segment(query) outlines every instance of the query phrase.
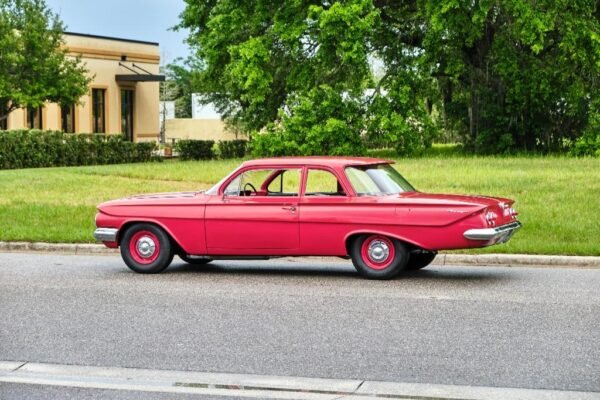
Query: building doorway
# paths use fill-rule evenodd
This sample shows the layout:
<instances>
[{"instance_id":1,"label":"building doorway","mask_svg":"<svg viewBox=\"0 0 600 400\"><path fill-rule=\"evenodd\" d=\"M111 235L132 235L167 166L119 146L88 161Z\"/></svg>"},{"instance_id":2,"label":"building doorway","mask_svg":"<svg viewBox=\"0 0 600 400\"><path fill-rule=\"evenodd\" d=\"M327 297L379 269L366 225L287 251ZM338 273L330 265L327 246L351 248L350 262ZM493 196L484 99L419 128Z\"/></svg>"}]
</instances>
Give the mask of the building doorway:
<instances>
[{"instance_id":1,"label":"building doorway","mask_svg":"<svg viewBox=\"0 0 600 400\"><path fill-rule=\"evenodd\" d=\"M121 89L121 132L125 135L126 139L130 141L134 141L134 95L135 91L132 89Z\"/></svg>"}]
</instances>

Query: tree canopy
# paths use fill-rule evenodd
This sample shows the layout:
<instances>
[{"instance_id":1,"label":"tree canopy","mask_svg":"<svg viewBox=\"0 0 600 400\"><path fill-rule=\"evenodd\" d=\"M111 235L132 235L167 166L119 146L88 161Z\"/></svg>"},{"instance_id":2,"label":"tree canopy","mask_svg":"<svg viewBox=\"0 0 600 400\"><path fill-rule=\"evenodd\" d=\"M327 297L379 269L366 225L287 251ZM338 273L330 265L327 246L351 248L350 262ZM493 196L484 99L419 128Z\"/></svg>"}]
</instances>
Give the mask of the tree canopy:
<instances>
[{"instance_id":1,"label":"tree canopy","mask_svg":"<svg viewBox=\"0 0 600 400\"><path fill-rule=\"evenodd\" d=\"M560 150L582 135L596 135L599 129L600 9L596 0L357 0L335 1L297 0L259 0L244 2L232 0L188 0L179 27L191 30L188 40L198 64L191 84L231 122L250 132L263 131L256 145L266 153L280 154L361 153L365 144L395 147L401 153L425 148L441 132L458 134L466 146L484 152Z\"/></svg>"},{"instance_id":2,"label":"tree canopy","mask_svg":"<svg viewBox=\"0 0 600 400\"><path fill-rule=\"evenodd\" d=\"M175 118L191 118L192 114L192 80L194 76L194 72L197 68L194 63L195 59L191 58L186 59L178 58L163 67L162 71L166 76L166 81L161 83L161 100L175 101Z\"/></svg>"},{"instance_id":3,"label":"tree canopy","mask_svg":"<svg viewBox=\"0 0 600 400\"><path fill-rule=\"evenodd\" d=\"M58 16L50 11L43 0L0 0L0 118L5 119L11 111L21 107L38 107L49 101L66 105L74 104L87 92L90 79L84 66L78 58L68 56L64 46L63 35L64 27Z\"/></svg>"}]
</instances>

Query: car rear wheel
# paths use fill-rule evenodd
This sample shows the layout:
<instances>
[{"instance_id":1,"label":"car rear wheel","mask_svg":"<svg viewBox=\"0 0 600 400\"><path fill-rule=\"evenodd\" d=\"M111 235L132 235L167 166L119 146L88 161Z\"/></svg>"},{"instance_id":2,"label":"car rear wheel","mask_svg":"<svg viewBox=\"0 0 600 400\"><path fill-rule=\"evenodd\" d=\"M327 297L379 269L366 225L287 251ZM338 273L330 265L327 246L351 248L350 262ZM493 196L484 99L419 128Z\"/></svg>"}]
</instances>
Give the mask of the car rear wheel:
<instances>
[{"instance_id":1,"label":"car rear wheel","mask_svg":"<svg viewBox=\"0 0 600 400\"><path fill-rule=\"evenodd\" d=\"M411 253L408 261L406 269L409 270L419 270L431 264L437 255L437 252L422 252L420 253Z\"/></svg>"},{"instance_id":2,"label":"car rear wheel","mask_svg":"<svg viewBox=\"0 0 600 400\"><path fill-rule=\"evenodd\" d=\"M184 254L179 254L179 257L185 262L192 265L204 265L209 263L213 261L212 259L202 258L191 258L188 256Z\"/></svg>"},{"instance_id":3,"label":"car rear wheel","mask_svg":"<svg viewBox=\"0 0 600 400\"><path fill-rule=\"evenodd\" d=\"M369 279L390 279L396 276L406 267L408 260L408 253L405 245L395 239L380 235L362 235L355 239L351 246L350 253L354 266L361 275Z\"/></svg>"},{"instance_id":4,"label":"car rear wheel","mask_svg":"<svg viewBox=\"0 0 600 400\"><path fill-rule=\"evenodd\" d=\"M143 224L136 224L127 229L124 234L120 243L120 249L122 257L127 266L132 270L139 273L151 274L160 272L167 268L173 259L173 247L169 237L165 231L155 225L142 223Z\"/></svg>"}]
</instances>

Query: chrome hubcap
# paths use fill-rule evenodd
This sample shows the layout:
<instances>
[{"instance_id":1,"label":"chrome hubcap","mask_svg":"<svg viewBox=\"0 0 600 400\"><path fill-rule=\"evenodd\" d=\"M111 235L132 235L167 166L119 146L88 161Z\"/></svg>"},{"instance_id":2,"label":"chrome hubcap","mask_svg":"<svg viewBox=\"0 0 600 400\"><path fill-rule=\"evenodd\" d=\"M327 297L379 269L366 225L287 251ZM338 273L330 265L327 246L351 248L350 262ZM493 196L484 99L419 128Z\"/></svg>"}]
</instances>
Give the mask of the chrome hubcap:
<instances>
[{"instance_id":1,"label":"chrome hubcap","mask_svg":"<svg viewBox=\"0 0 600 400\"><path fill-rule=\"evenodd\" d=\"M155 252L156 248L155 243L153 239L147 236L143 236L137 241L136 246L137 251L139 255L143 258L149 258L153 256Z\"/></svg>"},{"instance_id":2,"label":"chrome hubcap","mask_svg":"<svg viewBox=\"0 0 600 400\"><path fill-rule=\"evenodd\" d=\"M384 262L389 256L390 249L388 245L384 241L378 240L373 240L369 245L368 251L368 255L370 259L374 262L379 263Z\"/></svg>"}]
</instances>

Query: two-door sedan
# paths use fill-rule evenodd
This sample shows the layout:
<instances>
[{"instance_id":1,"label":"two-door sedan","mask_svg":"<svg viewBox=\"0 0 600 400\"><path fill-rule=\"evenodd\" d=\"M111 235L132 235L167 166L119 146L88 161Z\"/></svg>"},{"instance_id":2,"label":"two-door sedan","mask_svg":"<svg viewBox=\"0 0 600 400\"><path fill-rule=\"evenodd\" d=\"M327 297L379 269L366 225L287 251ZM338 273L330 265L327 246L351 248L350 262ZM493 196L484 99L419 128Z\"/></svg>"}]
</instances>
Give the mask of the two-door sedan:
<instances>
[{"instance_id":1,"label":"two-door sedan","mask_svg":"<svg viewBox=\"0 0 600 400\"><path fill-rule=\"evenodd\" d=\"M313 157L289 157L247 161L208 191L142 195L103 203L98 208L94 237L110 248L120 247L122 258L132 270L142 273L157 273L167 269L175 254L190 264L205 264L217 259L264 259L283 256L330 256L349 257L360 274L371 279L390 279L406 269L420 269L430 264L440 250L475 248L506 242L522 226L517 220L512 200L492 197L428 194L417 191L391 166L392 161L372 158Z\"/></svg>"}]
</instances>

